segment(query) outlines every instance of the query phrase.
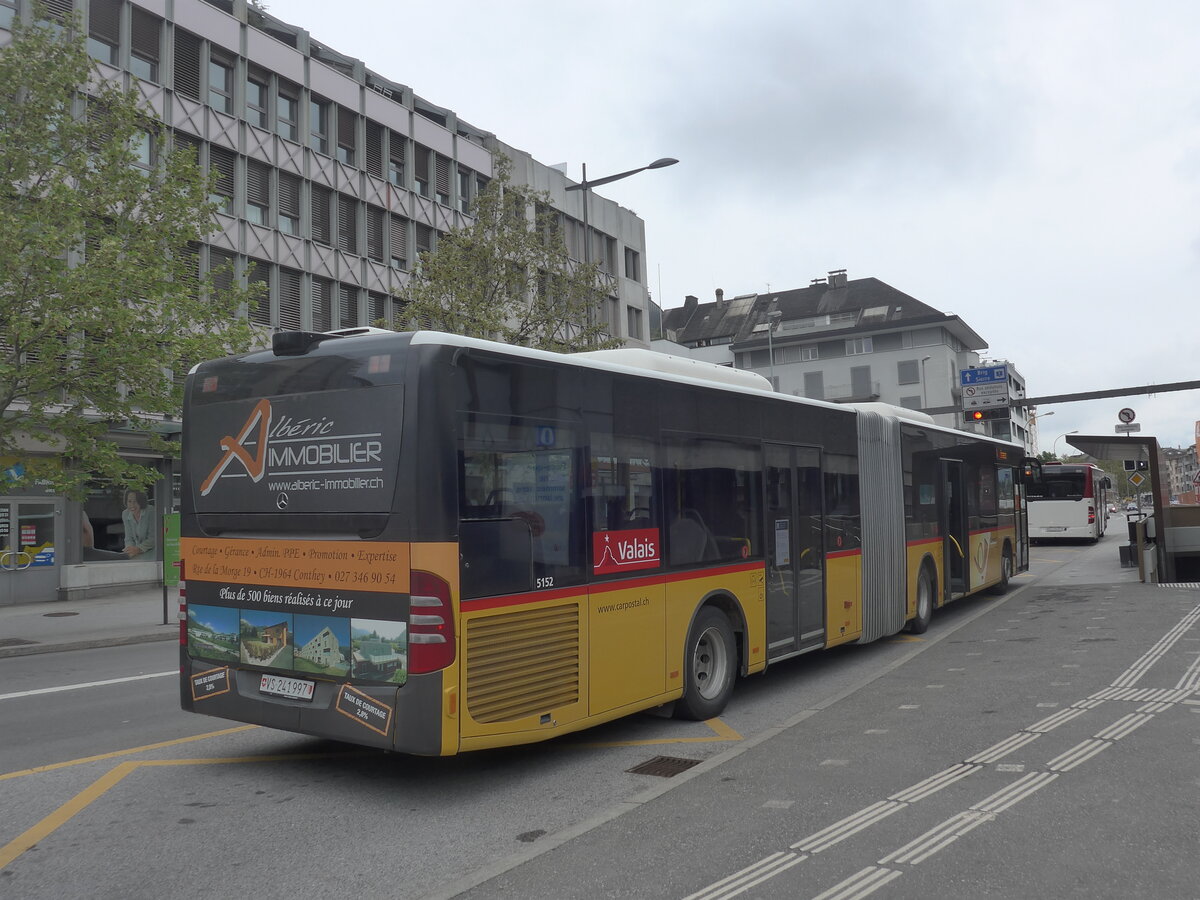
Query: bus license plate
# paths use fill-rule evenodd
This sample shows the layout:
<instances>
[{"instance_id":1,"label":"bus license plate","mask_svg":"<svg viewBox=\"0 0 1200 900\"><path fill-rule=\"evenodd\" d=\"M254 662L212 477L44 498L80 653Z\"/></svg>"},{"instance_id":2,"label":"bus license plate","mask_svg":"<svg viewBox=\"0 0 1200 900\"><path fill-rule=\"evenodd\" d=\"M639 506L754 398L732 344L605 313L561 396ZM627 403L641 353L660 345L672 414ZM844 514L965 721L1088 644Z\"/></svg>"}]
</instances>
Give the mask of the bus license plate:
<instances>
[{"instance_id":1,"label":"bus license plate","mask_svg":"<svg viewBox=\"0 0 1200 900\"><path fill-rule=\"evenodd\" d=\"M311 700L314 692L315 682L269 674L265 674L261 676L260 692L292 699Z\"/></svg>"}]
</instances>

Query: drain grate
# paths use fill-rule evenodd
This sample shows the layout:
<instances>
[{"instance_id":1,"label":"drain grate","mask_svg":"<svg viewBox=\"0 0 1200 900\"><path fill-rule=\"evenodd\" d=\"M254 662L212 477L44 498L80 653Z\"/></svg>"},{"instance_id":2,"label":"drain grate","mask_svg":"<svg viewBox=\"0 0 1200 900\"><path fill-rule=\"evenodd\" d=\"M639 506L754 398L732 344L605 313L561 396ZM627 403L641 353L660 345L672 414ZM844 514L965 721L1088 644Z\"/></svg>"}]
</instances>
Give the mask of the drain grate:
<instances>
[{"instance_id":1,"label":"drain grate","mask_svg":"<svg viewBox=\"0 0 1200 900\"><path fill-rule=\"evenodd\" d=\"M700 763L703 760L663 756L657 756L626 771L633 774L651 775L663 777L672 777Z\"/></svg>"},{"instance_id":2,"label":"drain grate","mask_svg":"<svg viewBox=\"0 0 1200 900\"><path fill-rule=\"evenodd\" d=\"M38 642L17 638L6 638L4 639L0 639L0 648L29 645L35 644Z\"/></svg>"},{"instance_id":3,"label":"drain grate","mask_svg":"<svg viewBox=\"0 0 1200 900\"><path fill-rule=\"evenodd\" d=\"M64 617L75 616L79 614L76 612L53 612L44 614L44 617Z\"/></svg>"}]
</instances>

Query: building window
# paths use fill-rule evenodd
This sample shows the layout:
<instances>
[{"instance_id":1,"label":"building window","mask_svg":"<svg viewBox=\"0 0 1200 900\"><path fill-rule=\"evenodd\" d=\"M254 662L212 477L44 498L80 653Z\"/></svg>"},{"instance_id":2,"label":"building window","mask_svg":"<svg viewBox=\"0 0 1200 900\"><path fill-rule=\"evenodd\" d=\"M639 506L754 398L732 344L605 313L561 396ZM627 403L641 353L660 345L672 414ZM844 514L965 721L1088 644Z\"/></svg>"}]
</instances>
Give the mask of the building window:
<instances>
[{"instance_id":1,"label":"building window","mask_svg":"<svg viewBox=\"0 0 1200 900\"><path fill-rule=\"evenodd\" d=\"M332 281L314 276L312 280L311 296L312 310L312 327L315 332L329 332L332 328Z\"/></svg>"},{"instance_id":2,"label":"building window","mask_svg":"<svg viewBox=\"0 0 1200 900\"><path fill-rule=\"evenodd\" d=\"M174 45L174 91L197 101L200 101L200 38L180 29L176 28Z\"/></svg>"},{"instance_id":3,"label":"building window","mask_svg":"<svg viewBox=\"0 0 1200 900\"><path fill-rule=\"evenodd\" d=\"M119 61L121 0L90 0L88 8L88 29L87 48L90 55L100 62L115 66Z\"/></svg>"},{"instance_id":4,"label":"building window","mask_svg":"<svg viewBox=\"0 0 1200 900\"><path fill-rule=\"evenodd\" d=\"M279 327L283 330L300 330L302 326L301 311L302 282L301 273L295 270L280 268L279 273Z\"/></svg>"},{"instance_id":5,"label":"building window","mask_svg":"<svg viewBox=\"0 0 1200 900\"><path fill-rule=\"evenodd\" d=\"M853 339L845 341L845 352L847 356L854 355L870 354L873 350L871 337Z\"/></svg>"},{"instance_id":6,"label":"building window","mask_svg":"<svg viewBox=\"0 0 1200 900\"><path fill-rule=\"evenodd\" d=\"M918 395L908 396L900 397L899 404L901 407L910 409L919 410L923 408L922 398Z\"/></svg>"},{"instance_id":7,"label":"building window","mask_svg":"<svg viewBox=\"0 0 1200 900\"><path fill-rule=\"evenodd\" d=\"M369 312L369 324L375 326L382 322L386 324L387 320L386 311L386 300L387 298L385 294L371 292L368 294Z\"/></svg>"},{"instance_id":8,"label":"building window","mask_svg":"<svg viewBox=\"0 0 1200 900\"><path fill-rule=\"evenodd\" d=\"M627 309L627 335L631 338L640 340L642 337L642 310L630 305Z\"/></svg>"},{"instance_id":9,"label":"building window","mask_svg":"<svg viewBox=\"0 0 1200 900\"><path fill-rule=\"evenodd\" d=\"M356 148L357 144L356 133L357 117L356 113L349 109L339 105L337 109L337 158L342 162L348 165L354 165L356 160Z\"/></svg>"},{"instance_id":10,"label":"building window","mask_svg":"<svg viewBox=\"0 0 1200 900\"><path fill-rule=\"evenodd\" d=\"M161 29L161 20L136 6L132 6L130 71L142 81L157 83L159 79L159 72Z\"/></svg>"},{"instance_id":11,"label":"building window","mask_svg":"<svg viewBox=\"0 0 1200 900\"><path fill-rule=\"evenodd\" d=\"M640 254L632 248L626 247L624 251L625 263L625 278L641 283L641 273Z\"/></svg>"},{"instance_id":12,"label":"building window","mask_svg":"<svg viewBox=\"0 0 1200 900\"><path fill-rule=\"evenodd\" d=\"M0 27L11 31L13 22L16 17L16 11L13 4L16 0L0 0Z\"/></svg>"},{"instance_id":13,"label":"building window","mask_svg":"<svg viewBox=\"0 0 1200 900\"><path fill-rule=\"evenodd\" d=\"M264 129L269 128L269 76L266 72L252 66L248 73L246 83L246 118L252 125Z\"/></svg>"},{"instance_id":14,"label":"building window","mask_svg":"<svg viewBox=\"0 0 1200 900\"><path fill-rule=\"evenodd\" d=\"M437 202L445 206L450 206L450 169L451 163L450 159L440 154L434 154L435 162L435 189Z\"/></svg>"},{"instance_id":15,"label":"building window","mask_svg":"<svg viewBox=\"0 0 1200 900\"><path fill-rule=\"evenodd\" d=\"M328 245L332 244L332 193L329 189L316 185L311 185L312 240Z\"/></svg>"},{"instance_id":16,"label":"building window","mask_svg":"<svg viewBox=\"0 0 1200 900\"><path fill-rule=\"evenodd\" d=\"M233 100L234 71L232 61L213 55L210 59L208 71L208 102L210 106L224 113L232 114L234 109Z\"/></svg>"},{"instance_id":17,"label":"building window","mask_svg":"<svg viewBox=\"0 0 1200 900\"><path fill-rule=\"evenodd\" d=\"M368 258L380 263L384 262L384 232L386 217L386 213L383 209L372 206L366 206L366 251Z\"/></svg>"},{"instance_id":18,"label":"building window","mask_svg":"<svg viewBox=\"0 0 1200 900\"><path fill-rule=\"evenodd\" d=\"M358 323L358 289L351 285L339 284L339 328L346 328L356 327Z\"/></svg>"},{"instance_id":19,"label":"building window","mask_svg":"<svg viewBox=\"0 0 1200 900\"><path fill-rule=\"evenodd\" d=\"M258 296L257 303L250 315L250 319L252 323L268 327L272 325L271 296L270 292L272 265L266 261L248 259L247 285L251 287L258 285L264 286Z\"/></svg>"},{"instance_id":20,"label":"building window","mask_svg":"<svg viewBox=\"0 0 1200 900\"><path fill-rule=\"evenodd\" d=\"M415 236L417 260L419 263L421 255L433 251L435 244L434 230L431 226L420 223L415 223Z\"/></svg>"},{"instance_id":21,"label":"building window","mask_svg":"<svg viewBox=\"0 0 1200 900\"><path fill-rule=\"evenodd\" d=\"M276 133L283 138L293 141L298 141L299 135L299 87L281 80L277 88L276 107Z\"/></svg>"},{"instance_id":22,"label":"building window","mask_svg":"<svg viewBox=\"0 0 1200 900\"><path fill-rule=\"evenodd\" d=\"M919 371L919 364L917 360L904 360L898 362L897 366L898 372L898 384L902 385L909 384L915 384L920 382Z\"/></svg>"},{"instance_id":23,"label":"building window","mask_svg":"<svg viewBox=\"0 0 1200 900\"><path fill-rule=\"evenodd\" d=\"M349 253L358 253L358 238L357 217L358 201L351 197L340 193L337 198L338 208L338 241L340 249Z\"/></svg>"},{"instance_id":24,"label":"building window","mask_svg":"<svg viewBox=\"0 0 1200 900\"><path fill-rule=\"evenodd\" d=\"M432 179L431 172L433 153L429 148L416 144L414 151L414 190L423 197L429 197Z\"/></svg>"},{"instance_id":25,"label":"building window","mask_svg":"<svg viewBox=\"0 0 1200 900\"><path fill-rule=\"evenodd\" d=\"M210 199L217 203L221 212L232 213L235 188L235 178L236 154L226 149L210 145L209 149L210 163L210 171L217 177Z\"/></svg>"},{"instance_id":26,"label":"building window","mask_svg":"<svg viewBox=\"0 0 1200 900\"><path fill-rule=\"evenodd\" d=\"M389 243L390 265L394 268L402 270L408 270L408 219L396 216L392 216L389 223Z\"/></svg>"},{"instance_id":27,"label":"building window","mask_svg":"<svg viewBox=\"0 0 1200 900\"><path fill-rule=\"evenodd\" d=\"M465 214L469 214L470 212L473 199L473 190L474 180L470 170L460 168L458 171L458 180L459 210Z\"/></svg>"},{"instance_id":28,"label":"building window","mask_svg":"<svg viewBox=\"0 0 1200 900\"><path fill-rule=\"evenodd\" d=\"M817 360L819 357L818 346L810 346L800 348L799 361L810 361Z\"/></svg>"},{"instance_id":29,"label":"building window","mask_svg":"<svg viewBox=\"0 0 1200 900\"><path fill-rule=\"evenodd\" d=\"M153 168L156 158L156 140L154 135L145 131L138 131L133 138L133 149L136 155L135 165L147 169Z\"/></svg>"},{"instance_id":30,"label":"building window","mask_svg":"<svg viewBox=\"0 0 1200 900\"><path fill-rule=\"evenodd\" d=\"M804 396L810 399L824 400L825 396L823 380L823 373L819 372L807 372L803 374L804 390Z\"/></svg>"},{"instance_id":31,"label":"building window","mask_svg":"<svg viewBox=\"0 0 1200 900\"><path fill-rule=\"evenodd\" d=\"M393 184L402 188L406 188L405 175L405 162L407 139L393 131L389 133L389 143L388 180Z\"/></svg>"},{"instance_id":32,"label":"building window","mask_svg":"<svg viewBox=\"0 0 1200 900\"><path fill-rule=\"evenodd\" d=\"M279 209L277 221L278 231L295 236L300 235L300 200L301 180L297 176L283 172L278 172L278 199Z\"/></svg>"},{"instance_id":33,"label":"building window","mask_svg":"<svg viewBox=\"0 0 1200 900\"><path fill-rule=\"evenodd\" d=\"M381 125L368 119L365 124L365 168L368 173L378 178L383 178L383 137L385 130Z\"/></svg>"},{"instance_id":34,"label":"building window","mask_svg":"<svg viewBox=\"0 0 1200 900\"><path fill-rule=\"evenodd\" d=\"M265 226L269 224L270 208L270 178L271 168L262 162L247 160L247 182L246 219L252 223Z\"/></svg>"},{"instance_id":35,"label":"building window","mask_svg":"<svg viewBox=\"0 0 1200 900\"><path fill-rule=\"evenodd\" d=\"M309 119L310 137L309 146L313 149L326 155L329 151L329 102L318 97L314 96L310 102Z\"/></svg>"}]
</instances>

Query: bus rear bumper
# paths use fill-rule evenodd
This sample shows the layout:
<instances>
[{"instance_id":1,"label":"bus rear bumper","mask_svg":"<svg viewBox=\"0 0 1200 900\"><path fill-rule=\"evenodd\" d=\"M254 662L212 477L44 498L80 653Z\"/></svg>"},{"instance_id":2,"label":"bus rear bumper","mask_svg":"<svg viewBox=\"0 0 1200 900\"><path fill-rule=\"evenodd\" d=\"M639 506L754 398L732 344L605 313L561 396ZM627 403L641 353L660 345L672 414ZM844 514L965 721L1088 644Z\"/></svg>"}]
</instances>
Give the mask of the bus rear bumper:
<instances>
[{"instance_id":1,"label":"bus rear bumper","mask_svg":"<svg viewBox=\"0 0 1200 900\"><path fill-rule=\"evenodd\" d=\"M441 723L441 673L409 677L404 686L352 684L314 679L312 699L291 699L262 692L263 670L217 665L183 655L181 674L181 705L186 711L324 738L417 755L442 755Z\"/></svg>"}]
</instances>

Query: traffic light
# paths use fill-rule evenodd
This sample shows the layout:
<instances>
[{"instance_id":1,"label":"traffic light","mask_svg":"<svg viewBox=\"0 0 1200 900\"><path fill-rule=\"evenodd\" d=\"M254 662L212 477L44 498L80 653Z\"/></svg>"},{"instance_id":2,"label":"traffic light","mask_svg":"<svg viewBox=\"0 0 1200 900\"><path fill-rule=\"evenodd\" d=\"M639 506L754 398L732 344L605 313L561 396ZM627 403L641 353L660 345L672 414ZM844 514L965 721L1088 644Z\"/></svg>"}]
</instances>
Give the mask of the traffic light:
<instances>
[{"instance_id":1,"label":"traffic light","mask_svg":"<svg viewBox=\"0 0 1200 900\"><path fill-rule=\"evenodd\" d=\"M988 408L969 410L963 412L963 420L965 424L973 424L987 421L1006 420L1011 418L1010 409L1007 407L988 407Z\"/></svg>"}]
</instances>

